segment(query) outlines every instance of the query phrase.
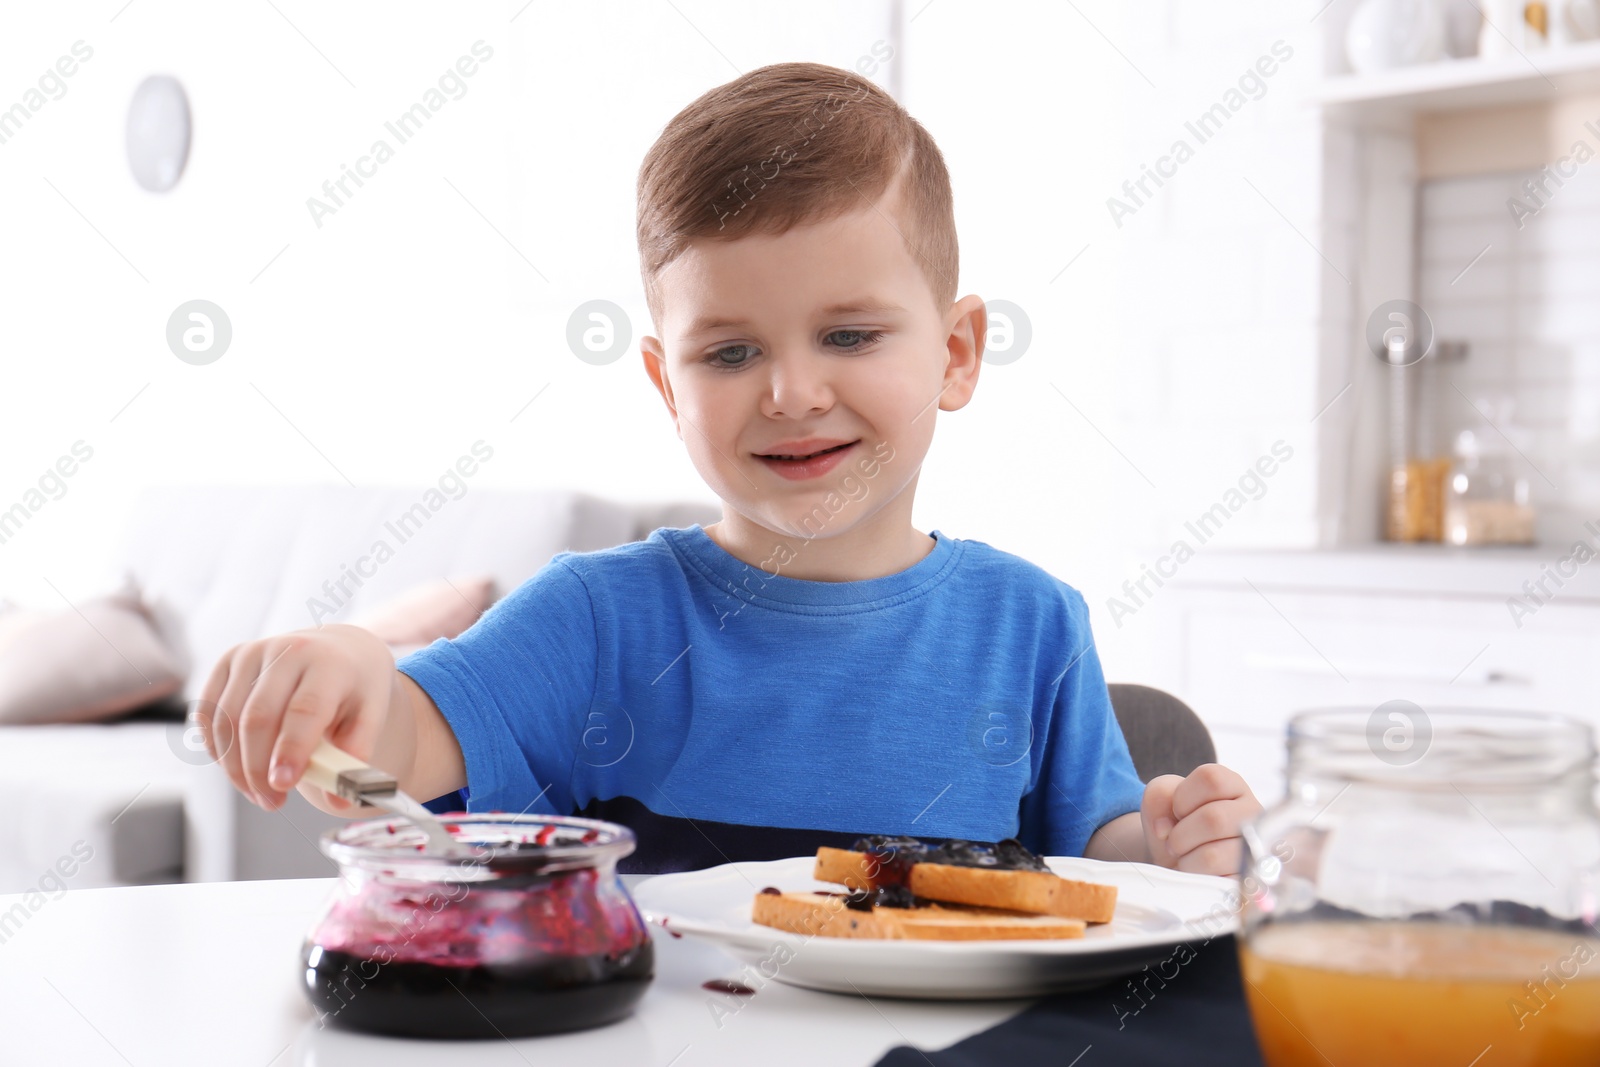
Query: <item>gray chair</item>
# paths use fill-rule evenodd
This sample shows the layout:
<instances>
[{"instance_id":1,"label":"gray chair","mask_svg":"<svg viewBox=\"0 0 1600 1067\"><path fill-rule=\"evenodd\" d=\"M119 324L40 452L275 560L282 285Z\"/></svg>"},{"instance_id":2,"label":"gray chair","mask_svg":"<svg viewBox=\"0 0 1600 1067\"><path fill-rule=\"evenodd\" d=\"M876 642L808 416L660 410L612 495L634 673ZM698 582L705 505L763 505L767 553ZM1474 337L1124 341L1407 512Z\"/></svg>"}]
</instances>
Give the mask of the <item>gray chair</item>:
<instances>
[{"instance_id":1,"label":"gray chair","mask_svg":"<svg viewBox=\"0 0 1600 1067\"><path fill-rule=\"evenodd\" d=\"M1200 765L1217 761L1215 746L1204 723L1184 702L1162 690L1136 684L1116 683L1108 686L1112 704L1140 779L1145 782L1164 774L1187 775Z\"/></svg>"}]
</instances>

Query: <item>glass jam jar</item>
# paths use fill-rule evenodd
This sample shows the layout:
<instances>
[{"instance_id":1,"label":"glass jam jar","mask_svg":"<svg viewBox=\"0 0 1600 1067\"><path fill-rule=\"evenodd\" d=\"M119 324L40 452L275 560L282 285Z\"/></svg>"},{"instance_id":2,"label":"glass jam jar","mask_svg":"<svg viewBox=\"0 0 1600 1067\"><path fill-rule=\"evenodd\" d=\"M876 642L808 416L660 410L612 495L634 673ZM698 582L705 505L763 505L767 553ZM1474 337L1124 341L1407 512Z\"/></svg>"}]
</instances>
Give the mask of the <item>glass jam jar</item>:
<instances>
[{"instance_id":1,"label":"glass jam jar","mask_svg":"<svg viewBox=\"0 0 1600 1067\"><path fill-rule=\"evenodd\" d=\"M1507 711L1423 709L1406 701L1391 701L1377 708L1316 710L1295 715L1288 729L1288 795L1244 828L1242 933L1238 942L1245 993L1267 1067L1450 1064L1492 1067L1600 1064L1600 935L1595 928L1600 870L1600 817L1595 806L1594 741L1589 726L1563 716Z\"/></svg>"},{"instance_id":2,"label":"glass jam jar","mask_svg":"<svg viewBox=\"0 0 1600 1067\"><path fill-rule=\"evenodd\" d=\"M361 1031L436 1038L523 1036L598 1026L628 1016L653 977L653 946L642 918L616 873L617 862L636 848L633 832L613 823L568 817L459 813L441 817L448 832L464 846L458 857L427 850L421 830L406 820L365 820L329 830L321 838L320 849L340 865L336 891L302 947L303 989L322 1021Z\"/></svg>"}]
</instances>

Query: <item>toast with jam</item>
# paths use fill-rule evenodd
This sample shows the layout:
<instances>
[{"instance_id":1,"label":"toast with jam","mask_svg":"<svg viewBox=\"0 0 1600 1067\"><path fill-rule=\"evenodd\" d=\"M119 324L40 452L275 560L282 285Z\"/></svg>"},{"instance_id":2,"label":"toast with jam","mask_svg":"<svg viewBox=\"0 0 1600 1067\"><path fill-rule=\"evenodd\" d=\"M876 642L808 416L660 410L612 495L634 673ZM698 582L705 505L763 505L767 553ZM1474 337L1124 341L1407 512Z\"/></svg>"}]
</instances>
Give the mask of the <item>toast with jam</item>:
<instances>
[{"instance_id":1,"label":"toast with jam","mask_svg":"<svg viewBox=\"0 0 1600 1067\"><path fill-rule=\"evenodd\" d=\"M913 896L936 901L1077 919L1090 923L1109 923L1115 911L1117 887L1064 878L1051 871L1042 859L1011 838L993 845L955 840L932 845L907 837L874 836L857 841L855 850L819 847L814 877L855 890L903 885Z\"/></svg>"},{"instance_id":2,"label":"toast with jam","mask_svg":"<svg viewBox=\"0 0 1600 1067\"><path fill-rule=\"evenodd\" d=\"M871 836L856 841L854 849L818 848L815 879L844 886L849 892L783 892L771 887L758 892L752 910L752 921L796 933L838 937L943 940L1081 938L1088 924L1109 922L1115 909L1117 887L1062 878L1012 838L995 844L965 841L931 844L907 837Z\"/></svg>"}]
</instances>

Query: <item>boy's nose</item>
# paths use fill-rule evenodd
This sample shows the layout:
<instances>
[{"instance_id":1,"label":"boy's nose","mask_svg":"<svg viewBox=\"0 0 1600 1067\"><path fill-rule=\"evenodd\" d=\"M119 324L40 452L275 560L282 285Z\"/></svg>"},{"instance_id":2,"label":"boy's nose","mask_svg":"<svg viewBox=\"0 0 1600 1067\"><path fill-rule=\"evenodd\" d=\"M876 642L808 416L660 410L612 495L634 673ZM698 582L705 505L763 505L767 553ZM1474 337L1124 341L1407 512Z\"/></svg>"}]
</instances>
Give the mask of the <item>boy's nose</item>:
<instances>
[{"instance_id":1,"label":"boy's nose","mask_svg":"<svg viewBox=\"0 0 1600 1067\"><path fill-rule=\"evenodd\" d=\"M796 418L831 407L833 396L829 370L823 358L806 353L787 352L769 361L769 388L763 403L765 414L771 417Z\"/></svg>"}]
</instances>

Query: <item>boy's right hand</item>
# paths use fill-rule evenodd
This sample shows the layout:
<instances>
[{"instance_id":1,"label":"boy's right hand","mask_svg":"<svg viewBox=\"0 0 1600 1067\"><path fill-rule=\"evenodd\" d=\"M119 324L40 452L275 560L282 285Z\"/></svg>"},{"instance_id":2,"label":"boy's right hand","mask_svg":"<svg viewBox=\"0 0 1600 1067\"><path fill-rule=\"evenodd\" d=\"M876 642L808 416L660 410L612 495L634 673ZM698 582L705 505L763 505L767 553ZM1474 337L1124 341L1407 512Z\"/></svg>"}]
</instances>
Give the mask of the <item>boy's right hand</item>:
<instances>
[{"instance_id":1,"label":"boy's right hand","mask_svg":"<svg viewBox=\"0 0 1600 1067\"><path fill-rule=\"evenodd\" d=\"M222 655L206 683L196 717L211 757L221 764L236 788L266 810L276 810L304 774L311 752L324 737L359 759L371 762L389 714L392 693L400 678L388 646L373 633L355 626L332 624L240 644ZM357 806L305 783L299 789L315 805L336 815L354 812Z\"/></svg>"}]
</instances>

